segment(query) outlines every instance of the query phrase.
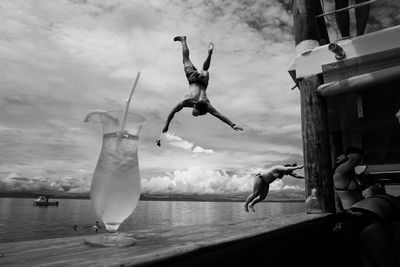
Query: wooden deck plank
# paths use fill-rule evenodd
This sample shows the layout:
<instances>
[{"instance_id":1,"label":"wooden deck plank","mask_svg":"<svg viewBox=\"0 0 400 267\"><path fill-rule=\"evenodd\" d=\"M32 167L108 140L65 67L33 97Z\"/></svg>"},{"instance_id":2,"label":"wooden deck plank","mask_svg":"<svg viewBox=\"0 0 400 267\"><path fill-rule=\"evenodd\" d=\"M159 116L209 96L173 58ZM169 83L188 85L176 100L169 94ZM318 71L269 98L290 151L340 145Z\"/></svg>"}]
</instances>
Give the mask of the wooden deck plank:
<instances>
[{"instance_id":1,"label":"wooden deck plank","mask_svg":"<svg viewBox=\"0 0 400 267\"><path fill-rule=\"evenodd\" d=\"M229 223L214 225L200 225L176 227L169 229L162 229L131 231L137 240L137 244L131 247L121 248L104 248L92 247L84 244L85 236L8 243L0 243L0 254L4 254L0 259L0 266L124 266L133 266L161 260L172 257L207 249L243 239L260 235L287 226L315 219L325 215L310 215L301 213L268 219L259 219L234 223Z\"/></svg>"}]
</instances>

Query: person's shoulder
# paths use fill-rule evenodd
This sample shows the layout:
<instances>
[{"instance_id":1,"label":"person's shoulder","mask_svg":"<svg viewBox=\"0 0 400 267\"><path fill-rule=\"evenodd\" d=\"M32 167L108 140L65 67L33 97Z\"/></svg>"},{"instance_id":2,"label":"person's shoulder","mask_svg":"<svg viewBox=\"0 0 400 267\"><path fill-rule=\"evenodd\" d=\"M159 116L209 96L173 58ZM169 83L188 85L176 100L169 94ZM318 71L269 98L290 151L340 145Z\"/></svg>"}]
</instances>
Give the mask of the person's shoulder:
<instances>
[{"instance_id":1,"label":"person's shoulder","mask_svg":"<svg viewBox=\"0 0 400 267\"><path fill-rule=\"evenodd\" d=\"M275 165L271 167L270 170L273 171L278 171L286 169L287 168L282 165Z\"/></svg>"},{"instance_id":2,"label":"person's shoulder","mask_svg":"<svg viewBox=\"0 0 400 267\"><path fill-rule=\"evenodd\" d=\"M274 169L279 168L284 166L281 165L274 165L269 168L270 169Z\"/></svg>"},{"instance_id":3,"label":"person's shoulder","mask_svg":"<svg viewBox=\"0 0 400 267\"><path fill-rule=\"evenodd\" d=\"M284 168L282 165L276 165L269 167L270 168L264 170L261 172L262 176L274 175L278 174L285 169Z\"/></svg>"}]
</instances>

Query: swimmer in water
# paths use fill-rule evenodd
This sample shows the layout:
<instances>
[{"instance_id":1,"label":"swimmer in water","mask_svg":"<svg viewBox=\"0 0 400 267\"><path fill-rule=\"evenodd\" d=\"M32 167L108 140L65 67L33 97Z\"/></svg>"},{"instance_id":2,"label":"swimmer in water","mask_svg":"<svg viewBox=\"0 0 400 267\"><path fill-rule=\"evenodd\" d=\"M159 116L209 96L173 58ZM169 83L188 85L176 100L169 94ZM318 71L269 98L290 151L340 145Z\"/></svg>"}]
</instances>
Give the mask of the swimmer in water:
<instances>
[{"instance_id":1,"label":"swimmer in water","mask_svg":"<svg viewBox=\"0 0 400 267\"><path fill-rule=\"evenodd\" d=\"M97 233L101 228L98 221L96 221L96 224L91 227L90 230L93 231Z\"/></svg>"},{"instance_id":2,"label":"swimmer in water","mask_svg":"<svg viewBox=\"0 0 400 267\"><path fill-rule=\"evenodd\" d=\"M186 41L186 36L178 36L174 38L175 42L179 41L182 45L182 49L184 70L189 83L189 93L185 96L183 101L179 102L172 110L168 116L167 120L161 133L165 133L169 130L169 125L175 114L185 108L192 108L192 115L196 117L209 113L230 126L234 131L242 131L243 129L232 122L226 117L217 111L211 104L206 94L206 90L208 86L209 78L209 74L208 70L210 66L211 58L214 48L214 44L210 42L208 50L208 55L200 72L198 71L189 58L189 50ZM156 142L159 147L161 144L161 136Z\"/></svg>"},{"instance_id":3,"label":"swimmer in water","mask_svg":"<svg viewBox=\"0 0 400 267\"><path fill-rule=\"evenodd\" d=\"M246 212L249 212L249 207L255 213L254 205L259 202L265 199L268 193L270 184L277 179L282 179L284 175L289 175L295 178L304 179L304 177L293 172L295 170L303 168L305 166L298 166L295 163L293 164L277 165L270 168L257 174L254 178L253 193L248 196L245 203L244 207Z\"/></svg>"}]
</instances>

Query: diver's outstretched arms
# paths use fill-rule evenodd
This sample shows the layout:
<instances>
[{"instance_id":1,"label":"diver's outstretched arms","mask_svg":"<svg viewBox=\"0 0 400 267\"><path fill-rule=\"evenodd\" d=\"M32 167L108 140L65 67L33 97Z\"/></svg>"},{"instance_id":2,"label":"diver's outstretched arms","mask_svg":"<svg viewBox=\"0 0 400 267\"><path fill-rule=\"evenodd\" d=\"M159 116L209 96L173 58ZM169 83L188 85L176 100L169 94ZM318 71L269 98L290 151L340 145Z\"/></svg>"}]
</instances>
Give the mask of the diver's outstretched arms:
<instances>
[{"instance_id":1,"label":"diver's outstretched arms","mask_svg":"<svg viewBox=\"0 0 400 267\"><path fill-rule=\"evenodd\" d=\"M168 116L164 127L162 131L162 133L166 133L168 131L170 122L171 122L175 114L176 113L180 111L184 108L188 107L192 107L193 105L192 101L189 98L178 103L171 111Z\"/></svg>"},{"instance_id":2,"label":"diver's outstretched arms","mask_svg":"<svg viewBox=\"0 0 400 267\"><path fill-rule=\"evenodd\" d=\"M226 117L217 111L212 105L208 104L208 113L209 113L222 121L230 126L233 130L238 131L243 131L243 128L238 126L232 122Z\"/></svg>"},{"instance_id":3,"label":"diver's outstretched arms","mask_svg":"<svg viewBox=\"0 0 400 267\"><path fill-rule=\"evenodd\" d=\"M183 107L182 103L179 103L179 104L175 106L169 114L166 121L165 125L162 131L162 133L166 133L168 131L170 122L171 122L175 114L176 113L183 109Z\"/></svg>"},{"instance_id":4,"label":"diver's outstretched arms","mask_svg":"<svg viewBox=\"0 0 400 267\"><path fill-rule=\"evenodd\" d=\"M300 175L293 172L291 173L287 174L295 178L300 179L305 179L305 177Z\"/></svg>"},{"instance_id":5,"label":"diver's outstretched arms","mask_svg":"<svg viewBox=\"0 0 400 267\"><path fill-rule=\"evenodd\" d=\"M278 166L278 170L283 171L292 171L304 168L304 165L299 165L301 166Z\"/></svg>"},{"instance_id":6,"label":"diver's outstretched arms","mask_svg":"<svg viewBox=\"0 0 400 267\"><path fill-rule=\"evenodd\" d=\"M177 36L173 38L174 43L175 42L180 41L181 42L186 40L186 36Z\"/></svg>"},{"instance_id":7,"label":"diver's outstretched arms","mask_svg":"<svg viewBox=\"0 0 400 267\"><path fill-rule=\"evenodd\" d=\"M159 140L156 140L156 144L157 146L161 146L161 139L157 139Z\"/></svg>"},{"instance_id":8,"label":"diver's outstretched arms","mask_svg":"<svg viewBox=\"0 0 400 267\"><path fill-rule=\"evenodd\" d=\"M210 42L209 44L208 53L212 53L214 49L214 45L213 42Z\"/></svg>"},{"instance_id":9,"label":"diver's outstretched arms","mask_svg":"<svg viewBox=\"0 0 400 267\"><path fill-rule=\"evenodd\" d=\"M234 129L236 131L243 131L243 128L240 127L235 124L234 124L231 126L233 130Z\"/></svg>"}]
</instances>

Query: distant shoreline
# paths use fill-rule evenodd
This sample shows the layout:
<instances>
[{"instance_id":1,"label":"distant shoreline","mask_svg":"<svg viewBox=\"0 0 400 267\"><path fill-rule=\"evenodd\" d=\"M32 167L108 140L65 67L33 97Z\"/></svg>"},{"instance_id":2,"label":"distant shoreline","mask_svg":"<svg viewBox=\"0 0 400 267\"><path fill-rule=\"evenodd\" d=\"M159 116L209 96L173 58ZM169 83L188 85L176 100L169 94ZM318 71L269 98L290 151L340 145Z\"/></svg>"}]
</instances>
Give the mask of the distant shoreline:
<instances>
[{"instance_id":1,"label":"distant shoreline","mask_svg":"<svg viewBox=\"0 0 400 267\"><path fill-rule=\"evenodd\" d=\"M199 195L191 196L182 196L178 195L170 196L157 196L141 195L140 200L143 201L180 201L203 202L245 202L245 197L236 196L232 198L227 198L216 196ZM48 194L26 193L0 193L0 198L30 198L34 199L41 195L49 196L50 199L85 199L89 200L91 197L83 195L65 196L67 195L59 196ZM268 199L263 202L283 202L300 203L306 201L303 199Z\"/></svg>"}]
</instances>

